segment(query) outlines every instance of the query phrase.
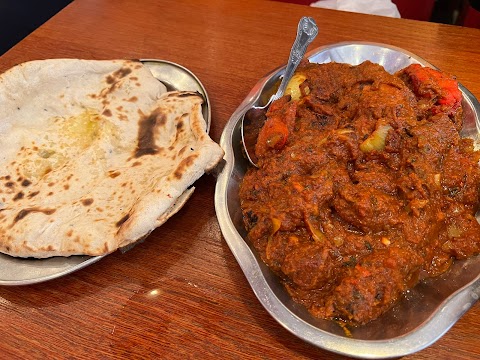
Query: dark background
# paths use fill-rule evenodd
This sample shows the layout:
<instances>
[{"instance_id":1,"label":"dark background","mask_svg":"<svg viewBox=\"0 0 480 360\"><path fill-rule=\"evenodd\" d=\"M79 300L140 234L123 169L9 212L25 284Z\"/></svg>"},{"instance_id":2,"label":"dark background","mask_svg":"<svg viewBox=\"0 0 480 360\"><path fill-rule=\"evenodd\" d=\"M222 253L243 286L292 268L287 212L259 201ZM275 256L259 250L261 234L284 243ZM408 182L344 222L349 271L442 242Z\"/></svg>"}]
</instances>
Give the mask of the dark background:
<instances>
[{"instance_id":1,"label":"dark background","mask_svg":"<svg viewBox=\"0 0 480 360\"><path fill-rule=\"evenodd\" d=\"M0 55L1 55L66 6L74 0L0 0ZM463 25L459 19L462 20L462 9L469 6L477 10L476 15L478 18L478 10L480 10L480 0L435 0L429 16L422 20L427 20L442 23ZM316 0L277 0L280 1L308 4ZM480 19L475 18L474 27ZM421 11L416 3L417 11ZM418 19L414 16L409 18ZM413 2L418 0L409 0ZM402 15L402 17L410 17Z\"/></svg>"},{"instance_id":2,"label":"dark background","mask_svg":"<svg viewBox=\"0 0 480 360\"><path fill-rule=\"evenodd\" d=\"M54 15L73 0L0 0L0 55L1 55Z\"/></svg>"}]
</instances>

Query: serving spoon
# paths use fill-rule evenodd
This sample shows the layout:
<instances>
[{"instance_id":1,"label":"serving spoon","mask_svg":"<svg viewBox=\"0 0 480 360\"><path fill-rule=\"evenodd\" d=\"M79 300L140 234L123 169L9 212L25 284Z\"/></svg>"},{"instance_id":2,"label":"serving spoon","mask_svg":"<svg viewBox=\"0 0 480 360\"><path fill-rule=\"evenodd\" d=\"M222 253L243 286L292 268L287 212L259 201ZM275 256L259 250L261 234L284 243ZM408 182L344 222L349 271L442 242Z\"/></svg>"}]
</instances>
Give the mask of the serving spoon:
<instances>
[{"instance_id":1,"label":"serving spoon","mask_svg":"<svg viewBox=\"0 0 480 360\"><path fill-rule=\"evenodd\" d=\"M282 97L290 80L303 57L309 44L314 40L318 33L318 28L313 18L309 17L302 17L298 25L296 38L291 49L289 58L284 75L276 93L272 95L266 104L262 106L254 106L247 110L242 117L241 130L242 142L246 156L253 166L258 167L257 162L258 160L255 154L255 147L259 133L266 119L266 113L271 103L276 100Z\"/></svg>"}]
</instances>

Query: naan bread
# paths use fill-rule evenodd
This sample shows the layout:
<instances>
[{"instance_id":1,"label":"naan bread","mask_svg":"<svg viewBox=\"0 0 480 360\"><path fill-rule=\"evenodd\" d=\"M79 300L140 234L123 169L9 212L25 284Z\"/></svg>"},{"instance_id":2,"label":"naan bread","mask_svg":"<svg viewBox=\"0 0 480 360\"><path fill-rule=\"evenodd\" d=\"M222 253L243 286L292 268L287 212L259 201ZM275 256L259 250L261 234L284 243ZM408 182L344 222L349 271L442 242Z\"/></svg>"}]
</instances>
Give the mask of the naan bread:
<instances>
[{"instance_id":1,"label":"naan bread","mask_svg":"<svg viewBox=\"0 0 480 360\"><path fill-rule=\"evenodd\" d=\"M0 76L0 251L13 256L42 258L54 256L87 255L103 255L142 239L181 208L193 191L192 184L205 172L213 168L223 158L223 150L206 134L206 124L201 112L202 95L192 92L168 92L143 64L137 61L100 61L64 59L29 62L16 66Z\"/></svg>"}]
</instances>

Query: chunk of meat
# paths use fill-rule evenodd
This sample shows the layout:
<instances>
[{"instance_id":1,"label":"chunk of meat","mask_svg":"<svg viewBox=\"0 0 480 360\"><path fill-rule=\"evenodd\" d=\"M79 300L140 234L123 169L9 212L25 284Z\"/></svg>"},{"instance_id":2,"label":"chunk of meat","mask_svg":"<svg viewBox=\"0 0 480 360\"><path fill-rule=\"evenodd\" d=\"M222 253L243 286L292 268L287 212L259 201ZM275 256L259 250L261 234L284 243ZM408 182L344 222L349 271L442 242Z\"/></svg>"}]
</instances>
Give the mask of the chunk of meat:
<instances>
[{"instance_id":1,"label":"chunk of meat","mask_svg":"<svg viewBox=\"0 0 480 360\"><path fill-rule=\"evenodd\" d=\"M377 317L396 302L401 297L403 292L417 283L422 260L414 251L392 247L385 250L376 252L364 257L361 262L354 266L341 281L327 301L327 316L334 318L342 318L358 324L366 323L371 319Z\"/></svg>"}]
</instances>

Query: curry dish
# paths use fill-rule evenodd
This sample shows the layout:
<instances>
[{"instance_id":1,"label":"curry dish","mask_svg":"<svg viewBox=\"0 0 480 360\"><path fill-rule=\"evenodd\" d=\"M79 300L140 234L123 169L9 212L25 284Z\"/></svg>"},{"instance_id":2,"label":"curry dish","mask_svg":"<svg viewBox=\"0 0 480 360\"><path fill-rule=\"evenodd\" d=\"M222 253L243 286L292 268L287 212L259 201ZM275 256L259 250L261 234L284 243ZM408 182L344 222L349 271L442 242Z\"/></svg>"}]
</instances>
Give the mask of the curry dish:
<instances>
[{"instance_id":1,"label":"curry dish","mask_svg":"<svg viewBox=\"0 0 480 360\"><path fill-rule=\"evenodd\" d=\"M480 170L478 165L480 155L474 148L473 140L459 137L462 126L462 95L454 78L433 69L412 65L392 75L376 64L365 62L357 66L337 63L313 64L304 61L298 68L287 95L273 103L266 114L267 120L260 132L255 149L259 168L249 168L240 187L240 197L245 226L250 240L268 266L279 275L294 300L306 306L313 315L320 318L340 320L353 325L365 324L386 312L411 288L423 279L436 276L448 270L454 260L476 255L480 249L480 226L475 217L479 203Z\"/></svg>"}]
</instances>

